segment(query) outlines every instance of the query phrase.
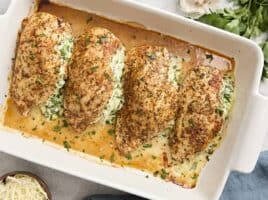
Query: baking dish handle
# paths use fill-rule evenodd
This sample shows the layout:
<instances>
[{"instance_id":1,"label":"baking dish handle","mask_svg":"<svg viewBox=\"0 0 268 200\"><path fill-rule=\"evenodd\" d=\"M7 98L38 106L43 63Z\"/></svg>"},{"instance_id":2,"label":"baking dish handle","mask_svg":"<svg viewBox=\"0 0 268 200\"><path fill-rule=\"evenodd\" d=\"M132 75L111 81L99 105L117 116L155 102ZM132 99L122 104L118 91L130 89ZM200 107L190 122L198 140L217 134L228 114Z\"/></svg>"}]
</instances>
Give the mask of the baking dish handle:
<instances>
[{"instance_id":1,"label":"baking dish handle","mask_svg":"<svg viewBox=\"0 0 268 200\"><path fill-rule=\"evenodd\" d=\"M2 5L6 5L6 12L4 14L0 14L0 38L5 38L4 35L7 32L5 31L7 26L6 27L7 23L7 17L9 8L13 0L10 0L10 2L7 2L7 1L2 4Z\"/></svg>"},{"instance_id":2,"label":"baking dish handle","mask_svg":"<svg viewBox=\"0 0 268 200\"><path fill-rule=\"evenodd\" d=\"M260 86L260 90L261 94L266 95L264 96L268 96L268 79L266 79L263 81L262 82ZM262 150L263 151L268 151L268 128L267 126L266 136L266 140L265 138L264 144ZM267 125L268 123L268 115L267 117Z\"/></svg>"},{"instance_id":3,"label":"baking dish handle","mask_svg":"<svg viewBox=\"0 0 268 200\"><path fill-rule=\"evenodd\" d=\"M242 172L246 173L250 173L254 168L258 159L259 154L262 150L262 146L265 140L268 127L268 98L259 94L253 95L253 97L247 110L246 116L251 116L250 118L251 120L247 117L244 119L249 119L240 124L241 128L240 133L244 134L249 135L249 137L245 137L238 138L238 142L237 149L233 152L238 152L237 156L234 156L235 160L233 162L233 169ZM239 141L240 138L243 138L243 140Z\"/></svg>"},{"instance_id":4,"label":"baking dish handle","mask_svg":"<svg viewBox=\"0 0 268 200\"><path fill-rule=\"evenodd\" d=\"M0 15L0 37L2 38L5 31L6 23L5 19L5 15Z\"/></svg>"},{"instance_id":5,"label":"baking dish handle","mask_svg":"<svg viewBox=\"0 0 268 200\"><path fill-rule=\"evenodd\" d=\"M268 129L266 132L266 138L265 143L262 148L262 151L268 151ZM267 118L268 118L268 117L267 116Z\"/></svg>"}]
</instances>

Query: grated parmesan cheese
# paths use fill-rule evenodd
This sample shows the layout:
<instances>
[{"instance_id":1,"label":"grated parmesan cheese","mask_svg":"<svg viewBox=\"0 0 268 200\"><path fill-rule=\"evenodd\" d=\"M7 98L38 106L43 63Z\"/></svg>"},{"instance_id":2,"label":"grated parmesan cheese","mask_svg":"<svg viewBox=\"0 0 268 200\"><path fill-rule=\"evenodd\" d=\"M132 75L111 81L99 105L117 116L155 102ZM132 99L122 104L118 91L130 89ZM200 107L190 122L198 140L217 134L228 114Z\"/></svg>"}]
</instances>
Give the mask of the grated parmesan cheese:
<instances>
[{"instance_id":1,"label":"grated parmesan cheese","mask_svg":"<svg viewBox=\"0 0 268 200\"><path fill-rule=\"evenodd\" d=\"M48 200L48 196L47 194L36 179L27 175L19 174L14 175L16 176L8 176L5 180L0 182L0 199L3 200Z\"/></svg>"}]
</instances>

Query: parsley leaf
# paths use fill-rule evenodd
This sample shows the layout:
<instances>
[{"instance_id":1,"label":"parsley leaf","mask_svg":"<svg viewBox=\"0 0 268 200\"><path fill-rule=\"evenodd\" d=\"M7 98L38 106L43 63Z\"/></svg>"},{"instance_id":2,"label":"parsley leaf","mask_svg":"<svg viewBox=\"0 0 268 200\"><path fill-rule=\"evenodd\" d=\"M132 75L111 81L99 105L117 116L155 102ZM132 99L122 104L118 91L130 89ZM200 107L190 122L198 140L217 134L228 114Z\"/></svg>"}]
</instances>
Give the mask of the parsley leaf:
<instances>
[{"instance_id":1,"label":"parsley leaf","mask_svg":"<svg viewBox=\"0 0 268 200\"><path fill-rule=\"evenodd\" d=\"M197 19L198 21L220 28L247 38L253 38L263 33L268 31L268 0L228 0L233 3L234 3L235 7L233 8L224 9L209 13L204 15ZM268 40L262 46L265 59L264 67L263 71L262 78L268 78Z\"/></svg>"}]
</instances>

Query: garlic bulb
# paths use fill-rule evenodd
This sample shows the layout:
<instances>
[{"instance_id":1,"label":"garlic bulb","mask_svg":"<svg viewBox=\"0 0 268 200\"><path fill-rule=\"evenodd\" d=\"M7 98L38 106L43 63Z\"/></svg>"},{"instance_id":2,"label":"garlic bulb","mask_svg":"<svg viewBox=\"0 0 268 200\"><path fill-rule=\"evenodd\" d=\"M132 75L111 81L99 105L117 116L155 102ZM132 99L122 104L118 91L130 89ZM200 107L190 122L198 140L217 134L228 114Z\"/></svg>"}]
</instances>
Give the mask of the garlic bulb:
<instances>
[{"instance_id":1,"label":"garlic bulb","mask_svg":"<svg viewBox=\"0 0 268 200\"><path fill-rule=\"evenodd\" d=\"M187 14L192 15L201 15L208 12L210 9L214 9L219 8L221 1L222 0L180 0L180 4L181 10Z\"/></svg>"}]
</instances>

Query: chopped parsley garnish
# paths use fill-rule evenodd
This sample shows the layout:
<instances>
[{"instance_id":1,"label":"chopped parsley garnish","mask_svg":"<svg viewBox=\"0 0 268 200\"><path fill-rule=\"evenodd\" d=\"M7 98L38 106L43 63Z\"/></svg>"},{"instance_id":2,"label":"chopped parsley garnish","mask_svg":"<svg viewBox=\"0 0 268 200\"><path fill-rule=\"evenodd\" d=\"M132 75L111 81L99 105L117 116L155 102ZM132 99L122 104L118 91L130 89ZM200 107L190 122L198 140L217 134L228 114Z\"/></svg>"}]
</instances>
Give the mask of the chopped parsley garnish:
<instances>
[{"instance_id":1,"label":"chopped parsley garnish","mask_svg":"<svg viewBox=\"0 0 268 200\"><path fill-rule=\"evenodd\" d=\"M113 134L114 136L115 130L113 129L109 129L108 132L108 134L112 136Z\"/></svg>"},{"instance_id":2,"label":"chopped parsley garnish","mask_svg":"<svg viewBox=\"0 0 268 200\"><path fill-rule=\"evenodd\" d=\"M214 110L216 111L214 112L220 116L223 116L224 112L223 110L218 108L219 109Z\"/></svg>"},{"instance_id":3,"label":"chopped parsley garnish","mask_svg":"<svg viewBox=\"0 0 268 200\"><path fill-rule=\"evenodd\" d=\"M57 125L53 127L53 131L56 132L60 132L62 127L58 125Z\"/></svg>"},{"instance_id":4,"label":"chopped parsley garnish","mask_svg":"<svg viewBox=\"0 0 268 200\"><path fill-rule=\"evenodd\" d=\"M107 124L111 124L111 121L107 120L104 122Z\"/></svg>"},{"instance_id":5,"label":"chopped parsley garnish","mask_svg":"<svg viewBox=\"0 0 268 200\"><path fill-rule=\"evenodd\" d=\"M214 151L213 149L210 149L206 152L210 155L212 155Z\"/></svg>"},{"instance_id":6,"label":"chopped parsley garnish","mask_svg":"<svg viewBox=\"0 0 268 200\"><path fill-rule=\"evenodd\" d=\"M125 156L126 159L131 160L132 159L132 155L129 153L128 152Z\"/></svg>"},{"instance_id":7,"label":"chopped parsley garnish","mask_svg":"<svg viewBox=\"0 0 268 200\"><path fill-rule=\"evenodd\" d=\"M32 131L36 131L37 130L37 126L36 125L33 129L32 127Z\"/></svg>"},{"instance_id":8,"label":"chopped parsley garnish","mask_svg":"<svg viewBox=\"0 0 268 200\"><path fill-rule=\"evenodd\" d=\"M159 171L156 171L152 174L155 176L157 176L159 173Z\"/></svg>"},{"instance_id":9,"label":"chopped parsley garnish","mask_svg":"<svg viewBox=\"0 0 268 200\"><path fill-rule=\"evenodd\" d=\"M165 133L161 135L162 137L166 138L167 136L167 134Z\"/></svg>"},{"instance_id":10,"label":"chopped parsley garnish","mask_svg":"<svg viewBox=\"0 0 268 200\"><path fill-rule=\"evenodd\" d=\"M91 67L91 70L94 72L96 72L99 66L96 65L96 66Z\"/></svg>"},{"instance_id":11,"label":"chopped parsley garnish","mask_svg":"<svg viewBox=\"0 0 268 200\"><path fill-rule=\"evenodd\" d=\"M194 128L195 126L193 119L189 119L188 122L191 127Z\"/></svg>"},{"instance_id":12,"label":"chopped parsley garnish","mask_svg":"<svg viewBox=\"0 0 268 200\"><path fill-rule=\"evenodd\" d=\"M115 160L115 156L114 151L110 157L110 162L112 162L112 164Z\"/></svg>"},{"instance_id":13,"label":"chopped parsley garnish","mask_svg":"<svg viewBox=\"0 0 268 200\"><path fill-rule=\"evenodd\" d=\"M96 133L96 131L92 130L94 131L91 131L87 132L87 135L92 136L90 135L95 135Z\"/></svg>"},{"instance_id":14,"label":"chopped parsley garnish","mask_svg":"<svg viewBox=\"0 0 268 200\"><path fill-rule=\"evenodd\" d=\"M68 127L68 123L67 120L64 119L63 122L63 127Z\"/></svg>"},{"instance_id":15,"label":"chopped parsley garnish","mask_svg":"<svg viewBox=\"0 0 268 200\"><path fill-rule=\"evenodd\" d=\"M65 149L66 148L68 152L69 150L71 147L71 146L68 141L65 140L63 143Z\"/></svg>"},{"instance_id":16,"label":"chopped parsley garnish","mask_svg":"<svg viewBox=\"0 0 268 200\"><path fill-rule=\"evenodd\" d=\"M231 102L231 95L227 93L224 93L224 98L227 102Z\"/></svg>"},{"instance_id":17,"label":"chopped parsley garnish","mask_svg":"<svg viewBox=\"0 0 268 200\"><path fill-rule=\"evenodd\" d=\"M211 54L206 54L206 59L210 60L210 63L213 59L213 55Z\"/></svg>"},{"instance_id":18,"label":"chopped parsley garnish","mask_svg":"<svg viewBox=\"0 0 268 200\"><path fill-rule=\"evenodd\" d=\"M98 39L97 43L100 44L104 44L105 43L107 39L107 35L100 35L102 36L98 36Z\"/></svg>"},{"instance_id":19,"label":"chopped parsley garnish","mask_svg":"<svg viewBox=\"0 0 268 200\"><path fill-rule=\"evenodd\" d=\"M152 144L144 144L143 147L146 148L151 148L152 146Z\"/></svg>"},{"instance_id":20,"label":"chopped parsley garnish","mask_svg":"<svg viewBox=\"0 0 268 200\"><path fill-rule=\"evenodd\" d=\"M197 179L198 175L196 174L195 174L190 178L195 179Z\"/></svg>"},{"instance_id":21,"label":"chopped parsley garnish","mask_svg":"<svg viewBox=\"0 0 268 200\"><path fill-rule=\"evenodd\" d=\"M151 60L155 60L157 57L155 53L152 53L146 52L147 58L148 56Z\"/></svg>"},{"instance_id":22,"label":"chopped parsley garnish","mask_svg":"<svg viewBox=\"0 0 268 200\"><path fill-rule=\"evenodd\" d=\"M166 178L169 174L165 169L161 169L160 173L160 177L163 179L167 179Z\"/></svg>"},{"instance_id":23,"label":"chopped parsley garnish","mask_svg":"<svg viewBox=\"0 0 268 200\"><path fill-rule=\"evenodd\" d=\"M154 158L154 161L157 157L153 155L151 156L153 160Z\"/></svg>"}]
</instances>

